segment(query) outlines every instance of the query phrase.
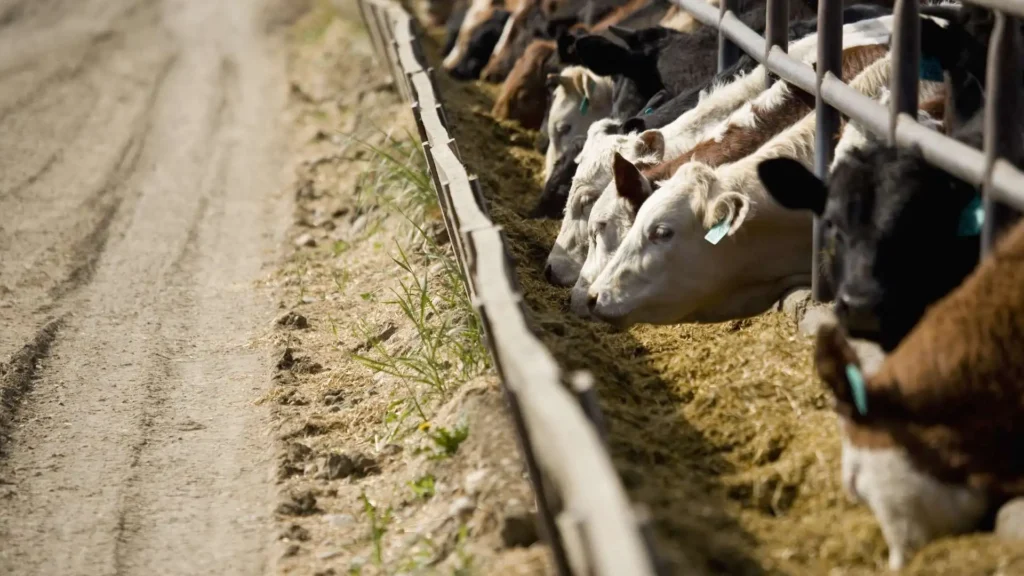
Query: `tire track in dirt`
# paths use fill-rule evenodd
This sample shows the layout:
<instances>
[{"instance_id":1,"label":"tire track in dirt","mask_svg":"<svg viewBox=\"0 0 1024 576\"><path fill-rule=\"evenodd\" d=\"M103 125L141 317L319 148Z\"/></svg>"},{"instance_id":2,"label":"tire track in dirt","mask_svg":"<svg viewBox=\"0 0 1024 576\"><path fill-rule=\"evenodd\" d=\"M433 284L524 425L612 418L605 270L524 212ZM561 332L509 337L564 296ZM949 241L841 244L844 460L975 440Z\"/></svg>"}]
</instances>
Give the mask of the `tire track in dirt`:
<instances>
[{"instance_id":1,"label":"tire track in dirt","mask_svg":"<svg viewBox=\"0 0 1024 576\"><path fill-rule=\"evenodd\" d=\"M0 357L45 314L68 314L48 353L33 359L30 390L21 404L0 469L0 574L254 574L266 572L272 502L264 414L251 406L269 380L264 354L250 346L271 315L252 286L277 246L289 213L288 199L279 193L278 120L284 97L279 55L261 31L260 2L220 3L151 0L120 23L110 50L70 82L69 93L96 91L96 104L82 103L67 112L54 103L39 111L41 123L69 126L75 113L88 116L79 134L22 199L0 194L0 243L10 247L11 258L0 264L0 321L11 319L18 334L0 336ZM26 146L37 163L54 143L41 138L42 146ZM80 8L83 18L104 7L99 0ZM104 149L84 159L81 151L101 141ZM28 106L10 117L26 122ZM75 13L63 15L73 29Z\"/></svg>"}]
</instances>

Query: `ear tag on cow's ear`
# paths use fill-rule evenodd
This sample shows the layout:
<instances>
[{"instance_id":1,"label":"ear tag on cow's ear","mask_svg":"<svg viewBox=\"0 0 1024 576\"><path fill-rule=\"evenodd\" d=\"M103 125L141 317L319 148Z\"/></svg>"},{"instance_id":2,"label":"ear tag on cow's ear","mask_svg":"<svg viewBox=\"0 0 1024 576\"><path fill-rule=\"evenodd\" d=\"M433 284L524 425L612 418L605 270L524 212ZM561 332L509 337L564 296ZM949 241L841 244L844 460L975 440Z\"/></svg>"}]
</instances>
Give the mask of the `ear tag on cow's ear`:
<instances>
[{"instance_id":1,"label":"ear tag on cow's ear","mask_svg":"<svg viewBox=\"0 0 1024 576\"><path fill-rule=\"evenodd\" d=\"M868 410L866 389L864 379L861 371L858 366L851 364L847 364L845 368L846 375L856 409L862 416L866 415Z\"/></svg>"},{"instance_id":2,"label":"ear tag on cow's ear","mask_svg":"<svg viewBox=\"0 0 1024 576\"><path fill-rule=\"evenodd\" d=\"M705 236L705 240L714 245L717 245L729 232L731 225L731 218L726 218L711 228Z\"/></svg>"},{"instance_id":3,"label":"ear tag on cow's ear","mask_svg":"<svg viewBox=\"0 0 1024 576\"><path fill-rule=\"evenodd\" d=\"M968 204L961 213L958 228L958 236L967 237L980 235L984 221L984 212L981 195L976 195Z\"/></svg>"},{"instance_id":4,"label":"ear tag on cow's ear","mask_svg":"<svg viewBox=\"0 0 1024 576\"><path fill-rule=\"evenodd\" d=\"M643 111L643 115L650 115L652 112L653 114L654 108L652 107L648 107Z\"/></svg>"},{"instance_id":5,"label":"ear tag on cow's ear","mask_svg":"<svg viewBox=\"0 0 1024 576\"><path fill-rule=\"evenodd\" d=\"M919 76L922 80L938 82L944 82L944 77L943 70L939 61L935 58L922 57L919 62Z\"/></svg>"},{"instance_id":6,"label":"ear tag on cow's ear","mask_svg":"<svg viewBox=\"0 0 1024 576\"><path fill-rule=\"evenodd\" d=\"M579 106L579 110L581 114L586 115L589 109L589 97L584 96Z\"/></svg>"}]
</instances>

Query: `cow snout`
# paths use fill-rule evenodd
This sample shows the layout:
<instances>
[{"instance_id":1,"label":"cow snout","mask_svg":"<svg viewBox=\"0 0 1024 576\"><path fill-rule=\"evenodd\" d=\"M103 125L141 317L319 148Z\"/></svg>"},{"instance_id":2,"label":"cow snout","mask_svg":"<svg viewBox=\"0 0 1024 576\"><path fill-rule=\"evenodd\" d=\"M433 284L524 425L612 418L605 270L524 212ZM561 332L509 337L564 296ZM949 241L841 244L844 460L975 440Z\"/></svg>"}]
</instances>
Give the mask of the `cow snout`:
<instances>
[{"instance_id":1,"label":"cow snout","mask_svg":"<svg viewBox=\"0 0 1024 576\"><path fill-rule=\"evenodd\" d=\"M587 298L587 305L588 309L592 314L598 303L598 295L592 293L588 293Z\"/></svg>"},{"instance_id":2,"label":"cow snout","mask_svg":"<svg viewBox=\"0 0 1024 576\"><path fill-rule=\"evenodd\" d=\"M544 272L544 276L546 280L550 283L555 284L553 273L553 269L550 263L545 265Z\"/></svg>"},{"instance_id":3,"label":"cow snout","mask_svg":"<svg viewBox=\"0 0 1024 576\"><path fill-rule=\"evenodd\" d=\"M869 295L847 291L841 291L836 301L836 313L841 322L845 326L852 336L860 338L870 338L877 334L881 328L880 318L878 312L878 299Z\"/></svg>"}]
</instances>

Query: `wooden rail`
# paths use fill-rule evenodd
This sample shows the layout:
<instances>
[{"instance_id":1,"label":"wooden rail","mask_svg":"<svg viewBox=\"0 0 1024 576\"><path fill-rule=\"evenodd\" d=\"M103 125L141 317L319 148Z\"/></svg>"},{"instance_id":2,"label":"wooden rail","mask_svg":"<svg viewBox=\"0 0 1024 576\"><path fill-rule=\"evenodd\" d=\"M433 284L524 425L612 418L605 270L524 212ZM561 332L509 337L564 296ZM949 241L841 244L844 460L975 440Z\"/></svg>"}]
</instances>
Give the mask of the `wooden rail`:
<instances>
[{"instance_id":1,"label":"wooden rail","mask_svg":"<svg viewBox=\"0 0 1024 576\"><path fill-rule=\"evenodd\" d=\"M655 556L649 541L646 510L635 508L628 500L603 442L603 419L596 404L589 373L566 374L532 332L503 232L490 218L478 180L463 165L457 145L448 131L449 125L420 43L418 23L400 7L385 0L356 0L379 61L389 69L403 97L411 104L428 166L469 295L485 329L488 346L499 373L516 428L519 444L536 494L544 537L551 547L555 567L562 575L647 576L656 574Z\"/></svg>"}]
</instances>

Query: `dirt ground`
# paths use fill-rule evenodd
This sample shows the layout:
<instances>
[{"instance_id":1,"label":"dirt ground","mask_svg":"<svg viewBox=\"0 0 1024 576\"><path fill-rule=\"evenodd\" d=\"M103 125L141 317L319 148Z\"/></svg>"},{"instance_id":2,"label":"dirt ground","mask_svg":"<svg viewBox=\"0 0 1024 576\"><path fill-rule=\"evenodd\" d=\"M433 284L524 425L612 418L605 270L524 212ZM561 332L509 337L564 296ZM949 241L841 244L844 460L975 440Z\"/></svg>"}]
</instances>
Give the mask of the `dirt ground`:
<instances>
[{"instance_id":1,"label":"dirt ground","mask_svg":"<svg viewBox=\"0 0 1024 576\"><path fill-rule=\"evenodd\" d=\"M558 222L524 219L542 189L542 156L532 148L536 134L511 123L494 121L488 113L498 88L481 82L459 83L442 74L437 76L455 137L471 172L479 175L496 221L503 225L510 240L524 294L542 329L540 336L565 368L593 370L609 428L611 456L632 499L647 504L654 516L659 549L673 573L684 573L683 566L697 565L714 574L864 575L888 573L886 545L869 510L846 500L839 480L840 452L838 429L823 388L811 373L811 339L800 336L791 318L776 310L748 320L709 325L638 326L623 332L576 318L568 312L568 290L549 285L542 277L543 264L558 229ZM1024 550L1017 544L998 541L988 533L939 540L922 550L902 573L920 575L987 575L1024 573ZM431 58L436 64L442 31L432 30Z\"/></svg>"},{"instance_id":2,"label":"dirt ground","mask_svg":"<svg viewBox=\"0 0 1024 576\"><path fill-rule=\"evenodd\" d=\"M338 19L318 1L0 0L0 574L350 574L361 573L538 574L547 571L545 549L537 541L531 497L495 378L449 269L437 212L421 194L407 202L403 187L416 180L417 149L407 134L412 120L351 12ZM431 283L422 317L403 315L390 290L414 285L412 274ZM379 372L379 360L434 370L430 385ZM378 152L352 144L352 135L380 147ZM405 154L397 165L381 161L388 153Z\"/></svg>"}]
</instances>

